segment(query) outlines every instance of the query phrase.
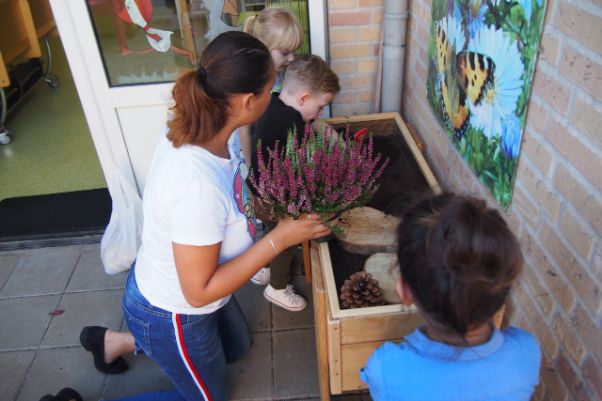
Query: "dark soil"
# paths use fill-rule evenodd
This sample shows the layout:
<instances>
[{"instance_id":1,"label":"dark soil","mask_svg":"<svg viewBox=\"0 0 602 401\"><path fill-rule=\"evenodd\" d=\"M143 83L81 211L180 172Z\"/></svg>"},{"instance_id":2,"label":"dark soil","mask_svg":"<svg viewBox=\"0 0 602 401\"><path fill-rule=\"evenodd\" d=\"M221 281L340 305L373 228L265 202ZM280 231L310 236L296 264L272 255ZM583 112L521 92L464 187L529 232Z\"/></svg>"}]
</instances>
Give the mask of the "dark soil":
<instances>
[{"instance_id":1,"label":"dark soil","mask_svg":"<svg viewBox=\"0 0 602 401\"><path fill-rule=\"evenodd\" d=\"M368 206L372 207L400 218L406 209L420 198L430 194L431 190L420 169L409 147L406 143L394 120L393 119L365 122L350 123L352 133L362 128L368 128L369 132L373 137L373 146L374 154L380 153L384 158L388 158L389 162L380 179L380 187ZM335 280L338 293L345 280L352 274L363 269L363 265L368 256L354 254L344 251L334 238L329 242L330 254L333 266ZM338 125L337 130L344 129L345 125Z\"/></svg>"}]
</instances>

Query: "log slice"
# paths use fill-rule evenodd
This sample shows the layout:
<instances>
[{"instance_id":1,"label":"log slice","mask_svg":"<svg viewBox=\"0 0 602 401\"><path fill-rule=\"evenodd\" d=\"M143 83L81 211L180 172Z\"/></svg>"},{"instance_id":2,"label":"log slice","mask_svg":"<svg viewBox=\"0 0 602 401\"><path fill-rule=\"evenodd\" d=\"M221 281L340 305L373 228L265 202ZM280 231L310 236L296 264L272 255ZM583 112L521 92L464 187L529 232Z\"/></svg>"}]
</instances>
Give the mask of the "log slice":
<instances>
[{"instance_id":1,"label":"log slice","mask_svg":"<svg viewBox=\"0 0 602 401\"><path fill-rule=\"evenodd\" d=\"M376 209L369 207L359 207L343 212L337 220L336 224L343 228L344 232L335 238L345 251L356 254L369 255L380 252L387 252L392 253L396 252L396 228L400 221L399 218L386 214Z\"/></svg>"}]
</instances>

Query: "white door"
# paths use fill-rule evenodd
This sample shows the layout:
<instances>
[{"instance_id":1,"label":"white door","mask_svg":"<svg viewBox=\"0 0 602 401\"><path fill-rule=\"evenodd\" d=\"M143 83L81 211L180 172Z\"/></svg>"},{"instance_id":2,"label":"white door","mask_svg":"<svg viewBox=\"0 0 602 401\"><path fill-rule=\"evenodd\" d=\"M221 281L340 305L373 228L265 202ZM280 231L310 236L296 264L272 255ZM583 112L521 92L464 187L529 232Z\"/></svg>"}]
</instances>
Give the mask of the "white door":
<instances>
[{"instance_id":1,"label":"white door","mask_svg":"<svg viewBox=\"0 0 602 401\"><path fill-rule=\"evenodd\" d=\"M160 134L164 132L173 81L181 71L195 68L194 62L197 56L211 39L225 30L240 29L235 27L247 15L245 10L232 9L233 2L226 2L230 7L225 9L223 0L50 0L57 25L92 136L112 197L120 196L120 192L112 183L116 172L141 194L154 148ZM324 0L307 0L312 53L326 57ZM238 7L244 6L245 2L239 2Z\"/></svg>"}]
</instances>

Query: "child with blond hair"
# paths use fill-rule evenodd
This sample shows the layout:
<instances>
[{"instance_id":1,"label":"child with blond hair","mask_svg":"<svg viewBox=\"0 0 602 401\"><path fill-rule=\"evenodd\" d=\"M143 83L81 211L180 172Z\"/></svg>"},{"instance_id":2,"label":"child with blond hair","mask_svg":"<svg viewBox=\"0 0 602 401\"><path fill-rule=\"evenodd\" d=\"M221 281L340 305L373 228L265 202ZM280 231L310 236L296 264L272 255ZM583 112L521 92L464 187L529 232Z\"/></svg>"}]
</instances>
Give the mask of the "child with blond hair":
<instances>
[{"instance_id":1,"label":"child with blond hair","mask_svg":"<svg viewBox=\"0 0 602 401\"><path fill-rule=\"evenodd\" d=\"M268 7L261 11L258 15L249 17L244 24L243 31L249 33L259 39L269 50L276 69L276 79L272 89L273 94L281 92L286 67L294 60L294 52L300 47L303 42L304 34L297 17L292 13L290 9L282 7ZM239 129L240 144L244 157L247 162L251 161L253 139L252 126L246 126Z\"/></svg>"}]
</instances>

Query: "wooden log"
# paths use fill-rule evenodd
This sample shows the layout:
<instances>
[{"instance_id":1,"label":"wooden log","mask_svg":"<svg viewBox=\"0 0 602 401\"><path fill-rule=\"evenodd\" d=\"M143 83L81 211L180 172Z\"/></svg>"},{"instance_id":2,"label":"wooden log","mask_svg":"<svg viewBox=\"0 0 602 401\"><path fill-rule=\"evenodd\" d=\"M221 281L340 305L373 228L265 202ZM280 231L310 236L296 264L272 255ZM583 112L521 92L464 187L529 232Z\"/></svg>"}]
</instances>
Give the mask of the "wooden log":
<instances>
[{"instance_id":1,"label":"wooden log","mask_svg":"<svg viewBox=\"0 0 602 401\"><path fill-rule=\"evenodd\" d=\"M398 218L384 213L376 209L368 207L359 207L343 212L336 222L344 231L342 234L336 237L343 249L348 252L353 253L367 255L379 252L396 252L396 235L395 230L400 221Z\"/></svg>"},{"instance_id":2,"label":"wooden log","mask_svg":"<svg viewBox=\"0 0 602 401\"><path fill-rule=\"evenodd\" d=\"M396 290L396 282L400 277L399 265L397 259L397 255L393 253L377 253L370 256L366 261L364 265L364 270L372 275L379 283L379 285L383 292L384 299L389 303L397 304L402 302Z\"/></svg>"}]
</instances>

